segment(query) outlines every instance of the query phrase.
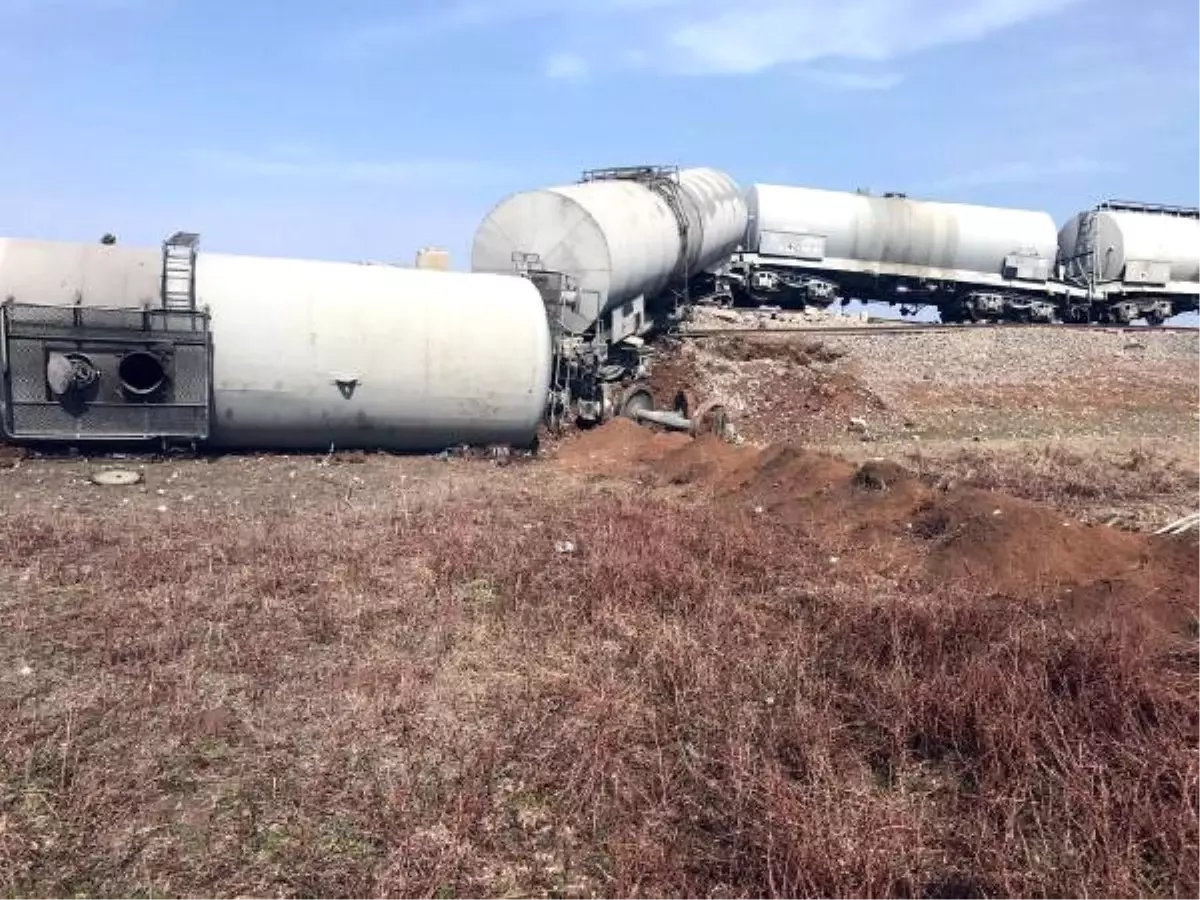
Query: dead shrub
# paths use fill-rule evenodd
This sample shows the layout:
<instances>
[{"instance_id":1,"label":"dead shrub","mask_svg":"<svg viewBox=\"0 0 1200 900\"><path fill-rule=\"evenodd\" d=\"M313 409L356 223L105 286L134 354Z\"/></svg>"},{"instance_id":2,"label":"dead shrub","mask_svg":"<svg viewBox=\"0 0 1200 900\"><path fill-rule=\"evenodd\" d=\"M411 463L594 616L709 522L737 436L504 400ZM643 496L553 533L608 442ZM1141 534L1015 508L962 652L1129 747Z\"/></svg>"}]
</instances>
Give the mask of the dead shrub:
<instances>
[{"instance_id":1,"label":"dead shrub","mask_svg":"<svg viewBox=\"0 0 1200 900\"><path fill-rule=\"evenodd\" d=\"M1196 644L1104 609L1085 622L1065 620L1055 604L880 578L870 558L847 556L831 571L823 536L724 508L584 489L547 496L496 478L398 511L331 507L280 516L216 513L161 525L118 510L102 521L21 511L0 519L0 705L7 727L0 741L0 866L7 894L416 895L790 896L1193 895L1198 890Z\"/></svg>"}]
</instances>

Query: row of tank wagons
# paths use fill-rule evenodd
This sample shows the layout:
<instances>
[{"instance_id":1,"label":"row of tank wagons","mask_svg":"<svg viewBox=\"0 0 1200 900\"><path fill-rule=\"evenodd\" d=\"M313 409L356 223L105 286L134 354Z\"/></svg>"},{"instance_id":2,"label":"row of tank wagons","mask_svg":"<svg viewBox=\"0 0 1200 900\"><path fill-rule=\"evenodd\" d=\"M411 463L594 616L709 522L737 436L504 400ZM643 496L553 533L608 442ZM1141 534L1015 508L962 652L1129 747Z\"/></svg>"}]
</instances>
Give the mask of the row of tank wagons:
<instances>
[{"instance_id":1,"label":"row of tank wagons","mask_svg":"<svg viewBox=\"0 0 1200 900\"><path fill-rule=\"evenodd\" d=\"M910 200L900 195L882 196L755 184L748 193L747 251L732 263L743 292L754 299L782 293L802 302L830 302L846 290L857 298L916 305L913 300L938 305L945 319L1090 320L1125 322L1144 317L1153 325L1178 312L1196 308L1200 285L1200 214L1194 209L1112 201L1073 216L1060 230L1045 212Z\"/></svg>"},{"instance_id":2,"label":"row of tank wagons","mask_svg":"<svg viewBox=\"0 0 1200 900\"><path fill-rule=\"evenodd\" d=\"M1143 316L1153 323L1197 306L1200 216L1195 209L1112 202L1075 215L1060 231L1045 212L913 200L898 194L882 195L757 184L744 193L728 175L711 169L637 168L586 173L579 184L518 193L494 207L475 234L472 269L487 272L521 271L538 281L567 333L601 335L613 343L647 328L648 309L668 291L671 299L733 301L795 306L857 298L914 307L935 304L946 319L1129 320Z\"/></svg>"},{"instance_id":3,"label":"row of tank wagons","mask_svg":"<svg viewBox=\"0 0 1200 900\"><path fill-rule=\"evenodd\" d=\"M160 248L0 239L0 436L12 441L174 441L233 448L434 450L461 444L532 445L545 412L588 424L622 413L649 418L653 404L641 387L649 365L648 337L699 301L722 299L772 277L792 284L833 282L829 296L861 283L877 286L891 278L901 287L1012 301L1037 292L1074 298L1119 296L1195 303L1197 214L1163 207L1107 208L1077 218L1070 258L1091 273L1086 284L1046 277L1053 225L1043 214L756 185L747 193L719 170L643 168L589 172L578 184L517 194L498 205L481 224L472 249L472 274L388 266L198 253L195 235L176 234ZM687 402L664 415L678 425L703 417ZM1119 286L1121 294L1097 294L1094 285Z\"/></svg>"}]
</instances>

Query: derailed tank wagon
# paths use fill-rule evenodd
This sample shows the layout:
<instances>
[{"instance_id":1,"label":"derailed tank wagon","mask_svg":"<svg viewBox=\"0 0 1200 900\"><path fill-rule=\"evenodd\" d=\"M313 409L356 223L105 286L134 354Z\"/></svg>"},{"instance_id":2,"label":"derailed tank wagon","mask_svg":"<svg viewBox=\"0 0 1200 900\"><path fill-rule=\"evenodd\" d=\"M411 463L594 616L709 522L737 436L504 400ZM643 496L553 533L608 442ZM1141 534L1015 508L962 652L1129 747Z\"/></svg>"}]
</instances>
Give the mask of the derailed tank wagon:
<instances>
[{"instance_id":1,"label":"derailed tank wagon","mask_svg":"<svg viewBox=\"0 0 1200 900\"><path fill-rule=\"evenodd\" d=\"M618 413L644 408L648 395L640 385L648 371L645 339L676 321L692 303L728 296L728 286L720 270L743 239L748 217L740 186L726 174L713 169L646 166L585 171L580 183L518 193L504 200L489 213L475 234L471 268L476 272L518 274L538 285L554 338L555 370L549 407L552 419L573 411L577 421L594 424Z\"/></svg>"},{"instance_id":2,"label":"derailed tank wagon","mask_svg":"<svg viewBox=\"0 0 1200 900\"><path fill-rule=\"evenodd\" d=\"M420 451L462 444L532 445L544 419L593 424L617 415L693 431L725 427L722 409L680 394L670 410L656 410L647 386L653 338L683 320L697 303L824 305L849 299L938 308L944 320L1151 322L1197 308L1200 291L1200 214L1194 209L1110 202L1072 218L1059 232L1043 212L758 184L745 193L729 175L714 169L640 166L586 171L578 183L513 194L490 211L474 235L471 273L198 252L198 236L179 232L157 249L0 238L0 438L12 441L122 442L155 439L225 447L298 449L371 448Z\"/></svg>"},{"instance_id":3,"label":"derailed tank wagon","mask_svg":"<svg viewBox=\"0 0 1200 900\"><path fill-rule=\"evenodd\" d=\"M180 233L156 249L0 239L0 361L3 365L0 430L7 441L115 442L165 440L228 448L437 450L459 444L531 446L541 423L552 370L551 337L537 287L519 278L306 260L264 258L198 252L196 236Z\"/></svg>"}]
</instances>

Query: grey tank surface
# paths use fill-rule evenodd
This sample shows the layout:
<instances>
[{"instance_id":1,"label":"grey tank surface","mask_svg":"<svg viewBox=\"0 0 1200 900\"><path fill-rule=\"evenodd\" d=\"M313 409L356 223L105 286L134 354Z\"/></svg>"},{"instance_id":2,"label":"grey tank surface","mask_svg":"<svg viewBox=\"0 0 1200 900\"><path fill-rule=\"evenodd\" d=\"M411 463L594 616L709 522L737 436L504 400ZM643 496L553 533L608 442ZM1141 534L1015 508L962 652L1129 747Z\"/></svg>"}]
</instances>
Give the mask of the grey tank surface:
<instances>
[{"instance_id":1,"label":"grey tank surface","mask_svg":"<svg viewBox=\"0 0 1200 900\"><path fill-rule=\"evenodd\" d=\"M1200 220L1194 212L1167 207L1123 208L1102 208L1080 213L1067 222L1059 233L1059 256L1069 273L1100 284L1154 285L1161 286L1173 283L1195 286L1200 280Z\"/></svg>"},{"instance_id":2,"label":"grey tank surface","mask_svg":"<svg viewBox=\"0 0 1200 900\"><path fill-rule=\"evenodd\" d=\"M458 444L529 444L534 440L543 415L551 374L551 340L541 296L529 281L516 277L433 271L347 263L200 253L195 260L195 304L209 311L211 335L211 424L207 444L231 448L325 449L329 447L434 450ZM0 301L55 306L140 308L161 306L162 257L158 249L0 239Z\"/></svg>"},{"instance_id":3,"label":"grey tank surface","mask_svg":"<svg viewBox=\"0 0 1200 900\"><path fill-rule=\"evenodd\" d=\"M563 310L563 323L567 330L579 334L593 327L606 313L632 301L651 300L673 282L680 282L723 262L742 240L746 225L746 208L739 186L730 176L711 168L681 169L671 195L679 199L675 209L668 194L632 180L602 180L517 193L504 200L489 213L474 235L471 268L477 272L512 272L518 258L533 256L530 267L571 277L578 291L578 300Z\"/></svg>"},{"instance_id":4,"label":"grey tank surface","mask_svg":"<svg viewBox=\"0 0 1200 900\"><path fill-rule=\"evenodd\" d=\"M875 196L856 193L755 183L747 192L749 224L745 249L764 256L794 256L793 247L803 245L805 258L923 267L928 269L999 274L1006 268L1006 259L1013 253L1042 260L1048 268L1055 258L1057 245L1056 225L1049 214L1043 212L915 200L900 196Z\"/></svg>"}]
</instances>

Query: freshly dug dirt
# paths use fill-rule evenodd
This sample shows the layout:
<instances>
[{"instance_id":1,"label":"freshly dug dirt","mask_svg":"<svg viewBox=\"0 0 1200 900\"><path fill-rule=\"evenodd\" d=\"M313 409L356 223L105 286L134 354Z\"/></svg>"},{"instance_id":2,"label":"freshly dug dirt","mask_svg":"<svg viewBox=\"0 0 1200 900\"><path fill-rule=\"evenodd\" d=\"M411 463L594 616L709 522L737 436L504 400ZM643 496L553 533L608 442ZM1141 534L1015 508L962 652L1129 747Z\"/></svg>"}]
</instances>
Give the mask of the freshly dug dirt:
<instances>
[{"instance_id":1,"label":"freshly dug dirt","mask_svg":"<svg viewBox=\"0 0 1200 900\"><path fill-rule=\"evenodd\" d=\"M567 470L575 472L583 471L617 475L628 474L635 468L663 457L672 451L691 443L691 439L683 433L662 432L642 426L628 419L616 418L603 426L580 432L561 444L556 455L558 463Z\"/></svg>"},{"instance_id":2,"label":"freshly dug dirt","mask_svg":"<svg viewBox=\"0 0 1200 900\"><path fill-rule=\"evenodd\" d=\"M739 338L666 349L654 363L650 383L657 401L669 403L677 390L686 389L701 397L718 399L732 411L737 428L750 442L827 440L831 435L845 440L850 420L864 418L873 424L890 414L883 400L870 390L859 375L836 365L845 353L822 342ZM850 436L857 441L864 434L858 430Z\"/></svg>"},{"instance_id":3,"label":"freshly dug dirt","mask_svg":"<svg viewBox=\"0 0 1200 900\"><path fill-rule=\"evenodd\" d=\"M964 581L991 594L1057 600L1065 615L1087 615L1101 605L1121 605L1175 631L1194 627L1197 590L1197 546L1194 538L1166 538L1081 523L1046 505L987 490L923 479L894 462L872 461L857 466L834 455L785 444L761 449L731 445L709 435L695 440L685 436L658 434L629 422L617 421L581 438L564 453L567 465L598 466L611 473L642 473L661 486L684 487L698 496L711 497L794 527L845 553L871 553L877 567L896 577L917 577L930 586Z\"/></svg>"}]
</instances>

